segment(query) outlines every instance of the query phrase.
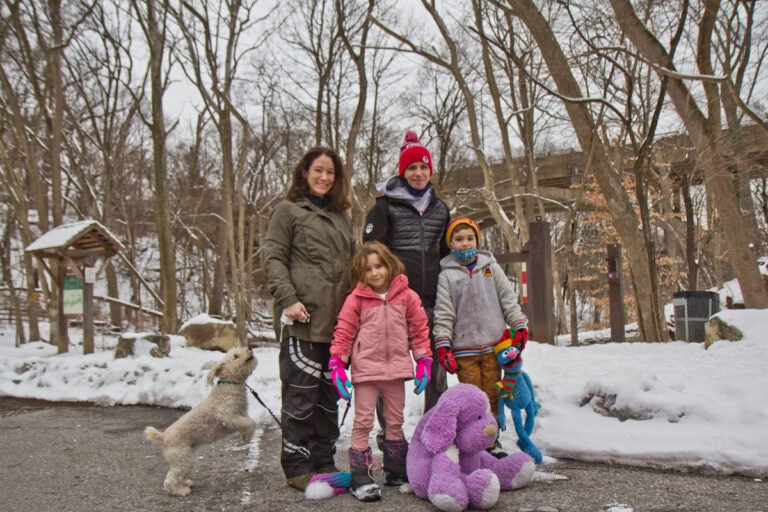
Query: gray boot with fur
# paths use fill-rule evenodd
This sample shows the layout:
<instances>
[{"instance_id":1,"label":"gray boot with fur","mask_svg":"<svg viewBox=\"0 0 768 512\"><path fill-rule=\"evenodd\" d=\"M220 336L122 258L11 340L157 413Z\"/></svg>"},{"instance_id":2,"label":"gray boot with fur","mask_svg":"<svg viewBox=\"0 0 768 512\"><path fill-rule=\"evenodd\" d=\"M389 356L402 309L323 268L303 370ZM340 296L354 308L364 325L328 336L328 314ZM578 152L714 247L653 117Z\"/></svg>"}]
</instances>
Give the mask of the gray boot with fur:
<instances>
[{"instance_id":1,"label":"gray boot with fur","mask_svg":"<svg viewBox=\"0 0 768 512\"><path fill-rule=\"evenodd\" d=\"M382 444L382 449L384 456L384 461L383 466L385 478L385 485L392 486L399 486L408 482L406 470L406 458L408 450L408 442L404 440L398 441L384 441Z\"/></svg>"},{"instance_id":2,"label":"gray boot with fur","mask_svg":"<svg viewBox=\"0 0 768 512\"><path fill-rule=\"evenodd\" d=\"M381 487L373 480L373 456L370 448L363 451L350 448L349 455L351 478L350 492L358 499L362 501L375 501L381 499Z\"/></svg>"}]
</instances>

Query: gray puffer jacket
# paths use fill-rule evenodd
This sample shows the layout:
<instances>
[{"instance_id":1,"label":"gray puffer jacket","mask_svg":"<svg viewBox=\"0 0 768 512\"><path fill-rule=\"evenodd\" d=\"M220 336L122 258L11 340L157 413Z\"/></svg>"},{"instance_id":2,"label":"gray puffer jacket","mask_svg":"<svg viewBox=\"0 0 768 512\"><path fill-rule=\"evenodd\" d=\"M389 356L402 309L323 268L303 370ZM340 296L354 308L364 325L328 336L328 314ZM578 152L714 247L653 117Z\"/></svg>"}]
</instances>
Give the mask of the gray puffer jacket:
<instances>
[{"instance_id":1,"label":"gray puffer jacket","mask_svg":"<svg viewBox=\"0 0 768 512\"><path fill-rule=\"evenodd\" d=\"M335 322L348 290L348 270L353 250L351 222L347 212L329 212L303 198L295 202L285 201L278 204L271 214L264 248L265 252L268 288L274 299L273 314L276 334L279 338L281 333L280 318L283 309L299 301L305 305L311 316L311 321L307 324L296 322L290 326L285 326L282 331L283 338L293 336L306 341L331 343Z\"/></svg>"},{"instance_id":2,"label":"gray puffer jacket","mask_svg":"<svg viewBox=\"0 0 768 512\"><path fill-rule=\"evenodd\" d=\"M397 175L376 186L384 195L379 197L367 216L365 229L363 235L363 241L378 241L386 245L404 264L410 288L417 292L425 308L433 308L435 303L440 259L450 252L444 240L445 234L450 217L447 205L430 190L421 198L414 197L406 189Z\"/></svg>"}]
</instances>

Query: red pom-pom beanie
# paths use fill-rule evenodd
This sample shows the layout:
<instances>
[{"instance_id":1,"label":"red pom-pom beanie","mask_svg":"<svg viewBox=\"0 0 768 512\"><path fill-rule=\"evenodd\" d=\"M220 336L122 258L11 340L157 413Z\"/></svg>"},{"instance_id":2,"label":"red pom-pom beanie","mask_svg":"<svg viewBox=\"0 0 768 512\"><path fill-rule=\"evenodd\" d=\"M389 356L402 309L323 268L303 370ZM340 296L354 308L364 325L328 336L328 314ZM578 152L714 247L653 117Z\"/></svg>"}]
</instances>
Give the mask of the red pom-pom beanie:
<instances>
[{"instance_id":1,"label":"red pom-pom beanie","mask_svg":"<svg viewBox=\"0 0 768 512\"><path fill-rule=\"evenodd\" d=\"M417 134L413 131L409 130L405 135L405 142L401 148L399 160L399 176L403 177L405 169L411 164L418 161L426 163L429 167L431 177L433 173L432 156L426 147L419 142Z\"/></svg>"}]
</instances>

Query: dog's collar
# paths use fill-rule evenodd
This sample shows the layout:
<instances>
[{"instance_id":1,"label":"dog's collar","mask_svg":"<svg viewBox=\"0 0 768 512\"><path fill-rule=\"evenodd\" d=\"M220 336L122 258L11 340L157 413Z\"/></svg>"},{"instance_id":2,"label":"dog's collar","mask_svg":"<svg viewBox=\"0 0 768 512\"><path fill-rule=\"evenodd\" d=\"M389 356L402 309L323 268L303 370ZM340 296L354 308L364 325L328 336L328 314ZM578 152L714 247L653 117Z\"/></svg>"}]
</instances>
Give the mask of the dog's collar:
<instances>
[{"instance_id":1,"label":"dog's collar","mask_svg":"<svg viewBox=\"0 0 768 512\"><path fill-rule=\"evenodd\" d=\"M218 380L217 383L218 384L238 385L242 385L242 383L234 382L235 381L222 380Z\"/></svg>"}]
</instances>

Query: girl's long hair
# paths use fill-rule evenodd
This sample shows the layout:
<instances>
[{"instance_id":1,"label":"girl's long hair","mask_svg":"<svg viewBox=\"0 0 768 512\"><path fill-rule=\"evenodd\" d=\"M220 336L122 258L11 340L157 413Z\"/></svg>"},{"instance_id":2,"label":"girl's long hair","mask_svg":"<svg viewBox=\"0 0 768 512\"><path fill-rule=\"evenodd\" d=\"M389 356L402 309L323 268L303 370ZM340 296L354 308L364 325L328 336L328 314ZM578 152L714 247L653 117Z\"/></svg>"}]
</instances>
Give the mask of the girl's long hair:
<instances>
[{"instance_id":1,"label":"girl's long hair","mask_svg":"<svg viewBox=\"0 0 768 512\"><path fill-rule=\"evenodd\" d=\"M307 181L303 174L319 156L327 156L333 161L335 173L333 186L328 194L330 201L327 207L328 211L338 212L350 209L349 196L349 183L344 169L344 165L337 152L329 148L318 146L309 149L301 158L294 168L292 174L292 183L286 194L288 200L295 202L311 192Z\"/></svg>"},{"instance_id":2,"label":"girl's long hair","mask_svg":"<svg viewBox=\"0 0 768 512\"><path fill-rule=\"evenodd\" d=\"M381 262L386 268L388 272L389 282L391 282L396 276L405 272L404 264L391 252L387 246L379 242L365 242L356 252L351 260L349 275L351 288L353 288L359 283L364 283L365 275L365 270L368 255L376 254Z\"/></svg>"}]
</instances>

